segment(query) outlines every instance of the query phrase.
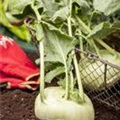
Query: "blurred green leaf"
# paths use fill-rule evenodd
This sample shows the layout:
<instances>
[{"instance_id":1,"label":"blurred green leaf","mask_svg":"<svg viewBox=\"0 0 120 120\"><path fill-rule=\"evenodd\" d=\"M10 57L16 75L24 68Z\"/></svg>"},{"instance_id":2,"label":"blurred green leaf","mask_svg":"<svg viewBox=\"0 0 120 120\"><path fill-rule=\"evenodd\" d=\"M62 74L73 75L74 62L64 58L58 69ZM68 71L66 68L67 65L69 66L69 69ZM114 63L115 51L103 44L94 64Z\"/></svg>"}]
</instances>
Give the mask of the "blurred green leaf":
<instances>
[{"instance_id":1,"label":"blurred green leaf","mask_svg":"<svg viewBox=\"0 0 120 120\"><path fill-rule=\"evenodd\" d=\"M52 80L57 76L65 72L64 66L60 66L58 67L57 67L46 74L45 78L45 82L50 83L51 83Z\"/></svg>"},{"instance_id":2,"label":"blurred green leaf","mask_svg":"<svg viewBox=\"0 0 120 120\"><path fill-rule=\"evenodd\" d=\"M8 11L12 14L22 14L27 5L28 5L32 4L33 0L9 0Z\"/></svg>"},{"instance_id":3,"label":"blurred green leaf","mask_svg":"<svg viewBox=\"0 0 120 120\"><path fill-rule=\"evenodd\" d=\"M90 7L87 1L85 0L75 0L76 3L80 6L86 8L90 8Z\"/></svg>"},{"instance_id":4,"label":"blurred green leaf","mask_svg":"<svg viewBox=\"0 0 120 120\"><path fill-rule=\"evenodd\" d=\"M66 62L67 56L69 52L73 49L76 44L76 40L63 33L58 30L51 30L53 29L52 25L51 28L49 25L49 27L46 25L43 26L45 44L46 55L45 60L51 62L59 62L63 64Z\"/></svg>"},{"instance_id":5,"label":"blurred green leaf","mask_svg":"<svg viewBox=\"0 0 120 120\"><path fill-rule=\"evenodd\" d=\"M104 13L106 15L110 15L117 11L118 10L120 10L120 0L95 0L93 1L94 9Z\"/></svg>"},{"instance_id":6,"label":"blurred green leaf","mask_svg":"<svg viewBox=\"0 0 120 120\"><path fill-rule=\"evenodd\" d=\"M1 24L8 28L9 32L10 31L14 34L21 39L26 41L30 41L31 39L31 38L30 34L25 25L19 26L15 26L11 25L7 18L6 19L5 9L3 5L3 3L4 2L0 1L0 17L1 15L0 20L0 24Z\"/></svg>"},{"instance_id":7,"label":"blurred green leaf","mask_svg":"<svg viewBox=\"0 0 120 120\"><path fill-rule=\"evenodd\" d=\"M96 39L98 38L101 39L105 38L110 34L116 31L116 30L120 30L120 21L117 22L113 23L115 24L111 24L107 22L103 22L94 27L94 29L89 33L87 37L89 38Z\"/></svg>"}]
</instances>

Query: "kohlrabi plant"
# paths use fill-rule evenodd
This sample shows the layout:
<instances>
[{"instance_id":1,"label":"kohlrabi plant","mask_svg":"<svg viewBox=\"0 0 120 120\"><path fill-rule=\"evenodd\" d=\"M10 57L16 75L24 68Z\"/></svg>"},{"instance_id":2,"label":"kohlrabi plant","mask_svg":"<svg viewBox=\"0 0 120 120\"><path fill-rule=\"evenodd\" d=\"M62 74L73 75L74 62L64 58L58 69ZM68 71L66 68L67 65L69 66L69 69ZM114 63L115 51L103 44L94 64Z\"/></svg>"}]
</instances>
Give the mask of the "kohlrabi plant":
<instances>
[{"instance_id":1,"label":"kohlrabi plant","mask_svg":"<svg viewBox=\"0 0 120 120\"><path fill-rule=\"evenodd\" d=\"M72 1L74 0L50 0L52 1L44 0L9 0L7 12L9 14L13 17L19 20L26 20L26 22L30 23L29 27L34 33L34 37L38 43L40 56L40 92L37 97L35 101L35 114L39 119L44 120L94 120L94 109L91 101L88 97L83 90L81 78L79 70L79 66L75 52L75 47L79 42L77 38L75 33L77 29L76 28L75 19L73 13L77 10L74 10L74 4L82 5L84 4L88 7L85 1L78 0ZM54 78L58 80L59 86L53 86L45 88L45 82L51 82ZM27 21L26 18L30 18Z\"/></svg>"},{"instance_id":2,"label":"kohlrabi plant","mask_svg":"<svg viewBox=\"0 0 120 120\"><path fill-rule=\"evenodd\" d=\"M91 2L87 2L85 3L89 6L86 11L85 11L81 9L80 11L78 6L74 6L77 10L77 12L73 14L77 23L76 25L78 26L77 33L78 38L79 36L80 44L80 48L83 52L83 50L88 50L97 54L99 57L120 67L120 53L119 53L115 50L108 45L110 45L109 41L106 42L105 40L107 36L111 34L116 33L119 31L120 31L120 20L118 16L120 16L118 13L120 12L120 1L118 0L113 1L111 0L106 0L108 1L102 0L94 0ZM110 66L107 67L106 72L108 73L106 77L106 81L104 80L105 74L105 64L101 65L101 62L97 61L98 62L95 61L91 62L91 60L86 60L88 61L82 61L82 67L80 62L80 70L82 71L81 76L84 85L91 90L100 89L98 88L103 88L104 86L108 86L113 85L116 81L120 79L120 74L119 70L116 70L114 69ZM81 58L84 58L84 56L85 55L81 54ZM115 45L115 41L114 39L114 43ZM88 44L88 46L86 45L84 44Z\"/></svg>"}]
</instances>

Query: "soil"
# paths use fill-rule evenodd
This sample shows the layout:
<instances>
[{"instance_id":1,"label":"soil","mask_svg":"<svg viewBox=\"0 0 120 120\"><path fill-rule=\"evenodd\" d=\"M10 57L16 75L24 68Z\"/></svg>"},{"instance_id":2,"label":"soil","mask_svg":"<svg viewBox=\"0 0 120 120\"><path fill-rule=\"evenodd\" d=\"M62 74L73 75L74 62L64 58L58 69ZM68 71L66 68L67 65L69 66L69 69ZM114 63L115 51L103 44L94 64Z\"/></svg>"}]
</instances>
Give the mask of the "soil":
<instances>
[{"instance_id":1,"label":"soil","mask_svg":"<svg viewBox=\"0 0 120 120\"><path fill-rule=\"evenodd\" d=\"M17 89L11 90L1 89L0 94L0 120L38 120L34 114L34 102L37 95L39 91L34 91L34 92L23 90ZM116 111L113 109L107 107L97 101L92 101L95 109L95 120L119 120L120 118L120 111ZM34 60L36 57L33 58L33 57L30 56L30 58L32 58Z\"/></svg>"},{"instance_id":2,"label":"soil","mask_svg":"<svg viewBox=\"0 0 120 120\"><path fill-rule=\"evenodd\" d=\"M31 92L29 91L24 91L17 89L13 90L2 90L0 94L0 120L39 120L35 117L34 112L34 101L38 93L38 91ZM96 114L95 120L119 120L120 116L120 111L116 111L113 109L107 107L96 101L93 101L94 106L95 110L95 116Z\"/></svg>"}]
</instances>

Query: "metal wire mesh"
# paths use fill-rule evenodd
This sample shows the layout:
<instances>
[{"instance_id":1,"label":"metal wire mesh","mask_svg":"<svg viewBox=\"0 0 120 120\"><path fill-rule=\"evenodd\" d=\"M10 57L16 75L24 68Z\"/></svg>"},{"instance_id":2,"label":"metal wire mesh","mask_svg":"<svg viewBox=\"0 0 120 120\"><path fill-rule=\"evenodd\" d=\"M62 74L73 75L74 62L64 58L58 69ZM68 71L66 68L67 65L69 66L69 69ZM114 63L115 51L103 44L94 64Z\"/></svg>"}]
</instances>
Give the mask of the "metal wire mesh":
<instances>
[{"instance_id":1,"label":"metal wire mesh","mask_svg":"<svg viewBox=\"0 0 120 120\"><path fill-rule=\"evenodd\" d=\"M118 110L119 109L120 111L120 67L117 66L107 61L101 59L97 56L91 53L87 52L80 51L78 48L77 51L81 52L85 57L81 59L80 60L80 71L83 84L84 88L88 95L91 99L95 99L98 100L106 105L113 107Z\"/></svg>"},{"instance_id":2,"label":"metal wire mesh","mask_svg":"<svg viewBox=\"0 0 120 120\"><path fill-rule=\"evenodd\" d=\"M103 103L107 105L115 108L116 109L120 109L120 67L117 66L107 61L101 59L97 56L94 54L89 52L81 51L80 50L76 48L76 51L78 51L84 54L85 58L80 59L80 71L83 84L84 87L88 95L91 99L95 99L98 100ZM38 47L34 37L35 33L34 35L35 30L32 28L31 28L29 24L33 21L26 19L24 22L27 27L29 30L33 38L33 44L34 42L36 46L38 51Z\"/></svg>"}]
</instances>

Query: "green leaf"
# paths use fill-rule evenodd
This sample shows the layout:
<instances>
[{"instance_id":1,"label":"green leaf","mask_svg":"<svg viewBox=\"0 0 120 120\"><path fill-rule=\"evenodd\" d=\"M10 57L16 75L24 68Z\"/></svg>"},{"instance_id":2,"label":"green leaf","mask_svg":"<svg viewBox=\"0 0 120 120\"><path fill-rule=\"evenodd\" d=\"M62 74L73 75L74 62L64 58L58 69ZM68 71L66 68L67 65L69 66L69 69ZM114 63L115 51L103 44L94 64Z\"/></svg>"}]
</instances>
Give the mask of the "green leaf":
<instances>
[{"instance_id":1,"label":"green leaf","mask_svg":"<svg viewBox=\"0 0 120 120\"><path fill-rule=\"evenodd\" d=\"M94 9L104 13L106 15L110 15L117 11L118 10L120 10L120 0L94 0L93 3Z\"/></svg>"},{"instance_id":2,"label":"green leaf","mask_svg":"<svg viewBox=\"0 0 120 120\"><path fill-rule=\"evenodd\" d=\"M87 37L89 38L96 39L98 38L101 39L105 38L110 34L114 32L120 28L120 22L118 21L119 22L115 22L112 26L111 24L107 22L103 22L94 27L94 29L89 33Z\"/></svg>"},{"instance_id":3,"label":"green leaf","mask_svg":"<svg viewBox=\"0 0 120 120\"><path fill-rule=\"evenodd\" d=\"M57 23L65 20L67 17L69 13L69 9L68 8L70 0L53 0L50 2L47 1L49 0L42 0L41 6L42 6L44 10L42 11L44 11L43 15L44 19L48 20L49 19L53 21L53 22L57 21Z\"/></svg>"},{"instance_id":4,"label":"green leaf","mask_svg":"<svg viewBox=\"0 0 120 120\"><path fill-rule=\"evenodd\" d=\"M46 54L45 61L52 62L59 62L63 64L65 64L67 57L68 53L73 49L74 49L74 48L76 44L76 40L63 33L58 30L53 29L53 27L47 26L44 24L43 28L44 36L45 49L46 51L45 50Z\"/></svg>"},{"instance_id":5,"label":"green leaf","mask_svg":"<svg viewBox=\"0 0 120 120\"><path fill-rule=\"evenodd\" d=\"M61 66L57 67L53 70L52 70L46 74L45 78L45 82L50 83L51 83L52 80L57 76L65 72L64 66L62 67L63 66L59 67Z\"/></svg>"},{"instance_id":6,"label":"green leaf","mask_svg":"<svg viewBox=\"0 0 120 120\"><path fill-rule=\"evenodd\" d=\"M7 18L12 25L16 25L17 26L18 25L19 27L22 23L23 25L23 19L18 19L10 14L11 13L6 12L6 20Z\"/></svg>"},{"instance_id":7,"label":"green leaf","mask_svg":"<svg viewBox=\"0 0 120 120\"><path fill-rule=\"evenodd\" d=\"M35 7L36 5L38 9L43 7L44 6L42 0L35 0L34 4L35 2Z\"/></svg>"},{"instance_id":8,"label":"green leaf","mask_svg":"<svg viewBox=\"0 0 120 120\"><path fill-rule=\"evenodd\" d=\"M87 1L85 0L75 0L76 3L80 6L85 8L89 8L90 7Z\"/></svg>"},{"instance_id":9,"label":"green leaf","mask_svg":"<svg viewBox=\"0 0 120 120\"><path fill-rule=\"evenodd\" d=\"M113 22L115 23L111 26L114 28L118 29L119 28L120 30L120 21L115 21L117 22Z\"/></svg>"},{"instance_id":10,"label":"green leaf","mask_svg":"<svg viewBox=\"0 0 120 120\"><path fill-rule=\"evenodd\" d=\"M64 90L66 86L66 84L65 77L64 79L60 78L59 77L59 81L56 83L63 88ZM69 87L70 87L70 86L69 85Z\"/></svg>"},{"instance_id":11,"label":"green leaf","mask_svg":"<svg viewBox=\"0 0 120 120\"><path fill-rule=\"evenodd\" d=\"M25 25L24 25L17 27L14 26L10 28L9 27L10 31L23 40L27 41L31 41L31 36Z\"/></svg>"},{"instance_id":12,"label":"green leaf","mask_svg":"<svg viewBox=\"0 0 120 120\"><path fill-rule=\"evenodd\" d=\"M58 2L57 2L59 6L59 9L56 11L55 12L52 17L51 19L54 23L54 21L60 22L61 21L65 21L68 17L70 13L69 4L70 4L70 0L62 0Z\"/></svg>"},{"instance_id":13,"label":"green leaf","mask_svg":"<svg viewBox=\"0 0 120 120\"><path fill-rule=\"evenodd\" d=\"M43 7L45 16L48 18L49 17L50 18L55 12L59 10L60 6L58 2L55 2L55 0L53 0L49 2L47 1L49 0L42 0L41 3L41 7Z\"/></svg>"},{"instance_id":14,"label":"green leaf","mask_svg":"<svg viewBox=\"0 0 120 120\"><path fill-rule=\"evenodd\" d=\"M2 1L0 1L0 23L4 25L7 24L10 28L12 26L7 19L5 13L4 6Z\"/></svg>"},{"instance_id":15,"label":"green leaf","mask_svg":"<svg viewBox=\"0 0 120 120\"><path fill-rule=\"evenodd\" d=\"M51 19L53 21L58 21L56 22L61 21L65 21L67 18L69 14L69 10L68 6L64 6L66 7L61 8L57 11L55 12Z\"/></svg>"},{"instance_id":16,"label":"green leaf","mask_svg":"<svg viewBox=\"0 0 120 120\"><path fill-rule=\"evenodd\" d=\"M27 6L33 3L31 2L34 0L10 0L9 3L8 7L8 11L12 14L22 14L24 10L26 7Z\"/></svg>"},{"instance_id":17,"label":"green leaf","mask_svg":"<svg viewBox=\"0 0 120 120\"><path fill-rule=\"evenodd\" d=\"M11 25L6 16L5 11L4 5L5 3L1 1L0 2L0 23L9 29L9 31L10 31L15 35L21 39L24 40L30 41L31 39L31 38L30 34L25 25L19 26L18 27L14 26Z\"/></svg>"},{"instance_id":18,"label":"green leaf","mask_svg":"<svg viewBox=\"0 0 120 120\"><path fill-rule=\"evenodd\" d=\"M47 73L45 77L45 81L48 83L51 83L52 80L59 75L63 74L64 72L65 74L65 69L63 65L62 64L56 63L45 62L45 69L46 67L45 71L50 71L48 72ZM68 71L72 70L72 59L73 55L71 54L69 54L69 56L67 60ZM65 84L64 85L65 87Z\"/></svg>"}]
</instances>

